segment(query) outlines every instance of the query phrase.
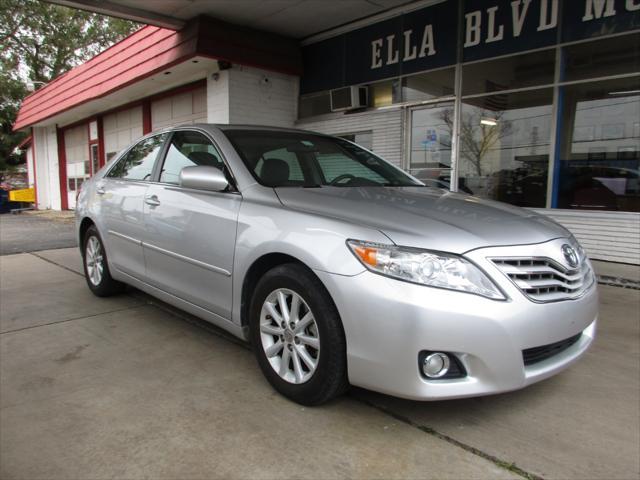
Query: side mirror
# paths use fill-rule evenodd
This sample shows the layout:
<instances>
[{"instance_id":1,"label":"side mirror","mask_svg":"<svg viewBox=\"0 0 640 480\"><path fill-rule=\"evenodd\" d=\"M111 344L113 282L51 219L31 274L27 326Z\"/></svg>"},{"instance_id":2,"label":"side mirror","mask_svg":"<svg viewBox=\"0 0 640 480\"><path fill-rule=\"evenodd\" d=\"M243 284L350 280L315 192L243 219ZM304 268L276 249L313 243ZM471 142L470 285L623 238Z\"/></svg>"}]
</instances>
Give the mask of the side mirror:
<instances>
[{"instance_id":1,"label":"side mirror","mask_svg":"<svg viewBox=\"0 0 640 480\"><path fill-rule=\"evenodd\" d=\"M179 184L181 187L193 189L218 192L223 191L228 188L229 184L223 172L218 168L210 166L190 166L182 169L179 176Z\"/></svg>"}]
</instances>

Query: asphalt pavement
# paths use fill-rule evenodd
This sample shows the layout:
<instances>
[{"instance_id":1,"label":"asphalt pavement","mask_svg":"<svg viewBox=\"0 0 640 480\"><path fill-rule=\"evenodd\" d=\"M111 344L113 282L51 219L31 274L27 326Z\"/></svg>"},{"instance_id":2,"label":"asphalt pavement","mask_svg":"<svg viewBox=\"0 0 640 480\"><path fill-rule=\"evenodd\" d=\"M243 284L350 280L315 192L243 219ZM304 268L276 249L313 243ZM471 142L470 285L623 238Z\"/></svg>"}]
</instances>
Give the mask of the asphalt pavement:
<instances>
[{"instance_id":1,"label":"asphalt pavement","mask_svg":"<svg viewBox=\"0 0 640 480\"><path fill-rule=\"evenodd\" d=\"M20 214L0 214L0 255L37 251L52 249L72 247L77 245L74 228L74 218L72 212L59 213L47 212L27 212Z\"/></svg>"}]
</instances>

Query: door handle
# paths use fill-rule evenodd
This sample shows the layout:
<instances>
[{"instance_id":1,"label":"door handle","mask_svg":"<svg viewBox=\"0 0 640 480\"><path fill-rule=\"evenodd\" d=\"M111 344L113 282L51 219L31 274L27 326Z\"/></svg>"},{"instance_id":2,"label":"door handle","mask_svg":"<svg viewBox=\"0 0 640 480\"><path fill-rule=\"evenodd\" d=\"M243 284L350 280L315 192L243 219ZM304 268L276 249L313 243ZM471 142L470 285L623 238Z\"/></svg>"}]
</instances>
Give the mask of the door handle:
<instances>
[{"instance_id":1,"label":"door handle","mask_svg":"<svg viewBox=\"0 0 640 480\"><path fill-rule=\"evenodd\" d=\"M157 196L155 195L151 195L153 196L146 196L144 200L144 201L147 205L154 206L158 206L160 205L160 201L159 201Z\"/></svg>"}]
</instances>

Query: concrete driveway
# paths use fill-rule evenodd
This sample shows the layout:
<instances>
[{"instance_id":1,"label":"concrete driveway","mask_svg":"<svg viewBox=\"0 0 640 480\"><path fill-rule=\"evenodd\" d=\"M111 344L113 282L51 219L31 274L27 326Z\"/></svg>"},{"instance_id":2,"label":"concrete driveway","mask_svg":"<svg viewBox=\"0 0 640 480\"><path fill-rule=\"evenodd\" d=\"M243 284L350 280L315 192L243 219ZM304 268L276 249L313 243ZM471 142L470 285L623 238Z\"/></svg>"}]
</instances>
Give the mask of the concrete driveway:
<instances>
[{"instance_id":1,"label":"concrete driveway","mask_svg":"<svg viewBox=\"0 0 640 480\"><path fill-rule=\"evenodd\" d=\"M430 403L403 401L357 389L321 408L303 408L277 395L263 379L249 349L218 330L133 290L117 298L101 299L92 296L85 285L76 248L0 257L0 475L1 479L192 478L566 478L636 479L640 473L640 290L601 286L602 307L599 337L586 357L561 375L518 392L476 399Z\"/></svg>"}]
</instances>

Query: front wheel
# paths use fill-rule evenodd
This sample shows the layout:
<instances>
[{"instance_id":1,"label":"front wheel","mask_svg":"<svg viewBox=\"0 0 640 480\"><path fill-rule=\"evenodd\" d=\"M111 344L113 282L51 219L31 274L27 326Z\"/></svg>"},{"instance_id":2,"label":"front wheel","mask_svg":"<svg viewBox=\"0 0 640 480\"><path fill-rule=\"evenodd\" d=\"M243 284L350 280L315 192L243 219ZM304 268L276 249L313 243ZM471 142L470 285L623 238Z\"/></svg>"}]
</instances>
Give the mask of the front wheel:
<instances>
[{"instance_id":1,"label":"front wheel","mask_svg":"<svg viewBox=\"0 0 640 480\"><path fill-rule=\"evenodd\" d=\"M89 288L96 296L103 297L110 296L123 291L125 287L124 283L114 280L111 276L108 266L106 252L101 238L95 226L91 226L87 230L84 236L83 247L83 263L86 281Z\"/></svg>"},{"instance_id":2,"label":"front wheel","mask_svg":"<svg viewBox=\"0 0 640 480\"><path fill-rule=\"evenodd\" d=\"M277 267L266 273L257 284L250 307L250 326L252 343L259 364L265 376L274 388L285 396L303 405L319 405L344 392L348 386L346 358L346 344L342 325L335 305L321 282L306 268L297 264L285 264Z\"/></svg>"}]
</instances>

